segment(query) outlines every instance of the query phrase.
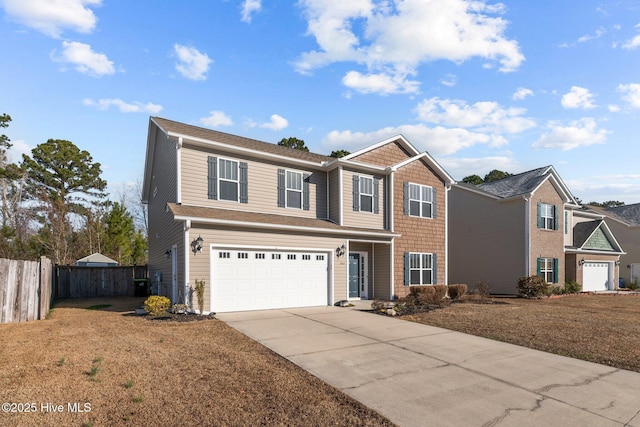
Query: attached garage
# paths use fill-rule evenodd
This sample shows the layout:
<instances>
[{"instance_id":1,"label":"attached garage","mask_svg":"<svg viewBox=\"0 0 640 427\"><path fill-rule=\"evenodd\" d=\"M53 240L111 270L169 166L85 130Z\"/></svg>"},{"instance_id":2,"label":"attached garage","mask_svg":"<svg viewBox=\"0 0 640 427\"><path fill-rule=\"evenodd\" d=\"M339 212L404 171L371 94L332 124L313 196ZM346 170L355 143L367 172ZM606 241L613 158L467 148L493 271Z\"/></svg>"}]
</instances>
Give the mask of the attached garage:
<instances>
[{"instance_id":1,"label":"attached garage","mask_svg":"<svg viewBox=\"0 0 640 427\"><path fill-rule=\"evenodd\" d=\"M330 289L330 257L328 252L297 250L264 250L253 248L214 248L211 251L211 312L241 311L329 305L331 301Z\"/></svg>"},{"instance_id":2,"label":"attached garage","mask_svg":"<svg viewBox=\"0 0 640 427\"><path fill-rule=\"evenodd\" d=\"M611 275L612 263L606 262L585 262L583 265L583 280L582 291L605 291L611 289L612 273Z\"/></svg>"}]
</instances>

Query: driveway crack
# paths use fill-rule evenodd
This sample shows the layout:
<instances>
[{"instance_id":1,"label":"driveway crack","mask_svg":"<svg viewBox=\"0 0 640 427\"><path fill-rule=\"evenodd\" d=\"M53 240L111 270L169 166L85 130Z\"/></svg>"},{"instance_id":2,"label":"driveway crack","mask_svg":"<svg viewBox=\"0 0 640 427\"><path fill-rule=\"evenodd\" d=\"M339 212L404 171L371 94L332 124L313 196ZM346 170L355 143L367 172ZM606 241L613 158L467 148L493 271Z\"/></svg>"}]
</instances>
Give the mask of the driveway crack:
<instances>
[{"instance_id":1,"label":"driveway crack","mask_svg":"<svg viewBox=\"0 0 640 427\"><path fill-rule=\"evenodd\" d=\"M549 391L555 388L564 387L577 387L587 385L591 383L611 375L619 371L618 369L614 369L614 370L604 373L577 383L567 384L558 383L556 384L550 384L534 391L535 392L541 394Z\"/></svg>"},{"instance_id":2,"label":"driveway crack","mask_svg":"<svg viewBox=\"0 0 640 427\"><path fill-rule=\"evenodd\" d=\"M486 423L481 426L484 427L491 427L496 426L503 422L507 418L514 412L521 411L525 411L534 412L541 408L541 403L547 398L543 396L535 401L535 405L531 408L507 408L501 415Z\"/></svg>"}]
</instances>

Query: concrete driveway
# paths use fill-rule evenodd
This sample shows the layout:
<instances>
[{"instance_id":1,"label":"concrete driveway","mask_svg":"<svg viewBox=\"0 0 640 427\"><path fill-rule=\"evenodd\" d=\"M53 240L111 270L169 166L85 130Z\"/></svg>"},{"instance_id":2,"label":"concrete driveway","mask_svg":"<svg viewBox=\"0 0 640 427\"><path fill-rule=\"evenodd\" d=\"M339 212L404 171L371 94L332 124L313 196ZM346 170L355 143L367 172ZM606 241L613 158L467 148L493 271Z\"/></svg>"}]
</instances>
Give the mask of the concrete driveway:
<instances>
[{"instance_id":1,"label":"concrete driveway","mask_svg":"<svg viewBox=\"0 0 640 427\"><path fill-rule=\"evenodd\" d=\"M402 426L640 426L640 374L551 354L438 328L346 308L330 307L308 308L217 314L223 321Z\"/></svg>"}]
</instances>

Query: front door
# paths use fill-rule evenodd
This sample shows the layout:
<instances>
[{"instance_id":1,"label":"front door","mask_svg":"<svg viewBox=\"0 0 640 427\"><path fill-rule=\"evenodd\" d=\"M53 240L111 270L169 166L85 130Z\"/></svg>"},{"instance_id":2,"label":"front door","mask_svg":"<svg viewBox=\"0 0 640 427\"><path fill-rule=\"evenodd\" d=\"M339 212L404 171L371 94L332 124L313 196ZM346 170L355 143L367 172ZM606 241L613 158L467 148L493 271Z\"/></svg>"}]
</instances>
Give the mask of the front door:
<instances>
[{"instance_id":1,"label":"front door","mask_svg":"<svg viewBox=\"0 0 640 427\"><path fill-rule=\"evenodd\" d=\"M349 253L348 274L348 298L356 298L367 299L368 292L367 267L367 258L366 253L351 252Z\"/></svg>"}]
</instances>

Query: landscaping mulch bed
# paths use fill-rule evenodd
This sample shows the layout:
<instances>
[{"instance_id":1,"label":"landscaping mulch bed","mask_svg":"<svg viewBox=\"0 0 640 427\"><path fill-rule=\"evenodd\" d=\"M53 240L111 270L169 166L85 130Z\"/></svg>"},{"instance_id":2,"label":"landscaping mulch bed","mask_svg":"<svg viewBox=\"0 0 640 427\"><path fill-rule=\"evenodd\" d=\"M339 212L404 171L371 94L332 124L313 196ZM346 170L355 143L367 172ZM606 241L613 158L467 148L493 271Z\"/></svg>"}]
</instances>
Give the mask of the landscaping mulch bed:
<instances>
[{"instance_id":1,"label":"landscaping mulch bed","mask_svg":"<svg viewBox=\"0 0 640 427\"><path fill-rule=\"evenodd\" d=\"M488 304L472 299L419 313L402 316L403 319L524 346L535 349L634 371L640 372L640 296L620 294L593 295L587 294L566 296L559 298L527 299L519 298L489 299L500 304Z\"/></svg>"},{"instance_id":2,"label":"landscaping mulch bed","mask_svg":"<svg viewBox=\"0 0 640 427\"><path fill-rule=\"evenodd\" d=\"M0 425L24 426L179 425L228 426L262 425L267 426L329 426L389 426L393 424L382 416L223 323L208 316L178 315L156 320L134 315L134 309L142 305L143 299L137 298L67 300L58 303L47 320L15 324L0 325L0 403L15 403L12 409L22 412L0 412Z\"/></svg>"}]
</instances>

